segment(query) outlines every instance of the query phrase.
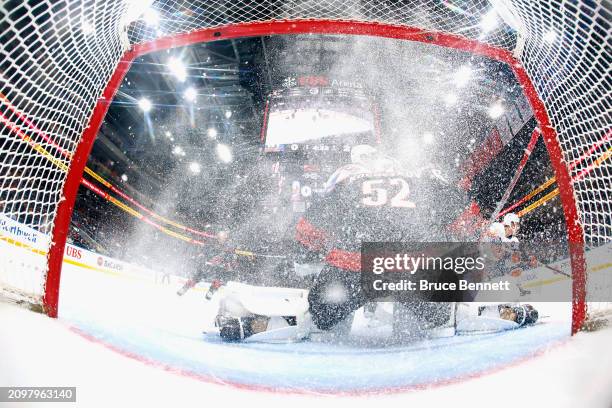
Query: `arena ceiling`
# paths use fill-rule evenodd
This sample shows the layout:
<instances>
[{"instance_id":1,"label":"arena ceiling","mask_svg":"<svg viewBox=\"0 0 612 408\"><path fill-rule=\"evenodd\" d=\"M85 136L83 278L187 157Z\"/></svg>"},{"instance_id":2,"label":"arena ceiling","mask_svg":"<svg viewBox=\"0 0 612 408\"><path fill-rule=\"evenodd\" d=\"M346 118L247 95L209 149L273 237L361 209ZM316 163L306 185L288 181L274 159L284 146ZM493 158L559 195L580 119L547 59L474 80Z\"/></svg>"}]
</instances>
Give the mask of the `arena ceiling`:
<instances>
[{"instance_id":1,"label":"arena ceiling","mask_svg":"<svg viewBox=\"0 0 612 408\"><path fill-rule=\"evenodd\" d=\"M205 43L145 55L134 62L108 112L93 149L90 161L111 171L118 183L142 202L152 206L173 199L172 208L156 208L161 212L202 226L215 221L215 212L227 202L230 193L236 201L244 188L231 181L248 175L261 153L260 135L267 97L289 76L320 75L361 81L380 103L383 138L391 146L401 142L406 152L422 156L423 133L434 135L435 147L428 150L428 161L451 168L470 154L485 138L494 125L487 111L495 101L512 102L521 92L509 70L502 64L434 46L374 38L301 35L297 36L258 37ZM517 159L512 155L503 154L504 160L496 164L493 179L500 185L498 174L510 174ZM215 146L220 143L230 146L232 156L229 162L220 161ZM474 68L466 84L458 87L457 80L462 68L469 65ZM485 207L493 205L496 195L489 190L481 194ZM523 150L517 139L517 155ZM143 99L150 105L143 108ZM234 186L227 191L228 183Z\"/></svg>"}]
</instances>

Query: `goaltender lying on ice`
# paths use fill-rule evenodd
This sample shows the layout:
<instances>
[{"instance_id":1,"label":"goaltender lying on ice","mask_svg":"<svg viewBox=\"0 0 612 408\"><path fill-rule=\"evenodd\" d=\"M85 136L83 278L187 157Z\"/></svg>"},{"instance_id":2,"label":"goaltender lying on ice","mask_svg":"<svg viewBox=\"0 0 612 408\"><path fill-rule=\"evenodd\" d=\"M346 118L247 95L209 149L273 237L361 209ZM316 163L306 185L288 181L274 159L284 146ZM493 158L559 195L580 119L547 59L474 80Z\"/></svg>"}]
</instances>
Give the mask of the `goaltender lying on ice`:
<instances>
[{"instance_id":1,"label":"goaltender lying on ice","mask_svg":"<svg viewBox=\"0 0 612 408\"><path fill-rule=\"evenodd\" d=\"M407 304L392 303L392 311L375 303L371 303L353 313L329 330L320 330L313 322L309 305L307 290L275 287L261 287L233 282L229 282L219 294L221 297L213 331L217 331L224 340L256 342L286 342L306 340L313 336L322 335L325 331L344 336L349 336L355 313L360 312L372 319L377 319L392 325L394 332L405 323L397 320L410 320L410 310L419 314L431 311L445 316L443 321L432 330L421 331L417 337L444 337L462 333L482 333L513 329L532 324L538 320L538 313L531 305L514 303L498 304L466 303L443 303L416 302ZM447 310L440 313L441 307Z\"/></svg>"}]
</instances>

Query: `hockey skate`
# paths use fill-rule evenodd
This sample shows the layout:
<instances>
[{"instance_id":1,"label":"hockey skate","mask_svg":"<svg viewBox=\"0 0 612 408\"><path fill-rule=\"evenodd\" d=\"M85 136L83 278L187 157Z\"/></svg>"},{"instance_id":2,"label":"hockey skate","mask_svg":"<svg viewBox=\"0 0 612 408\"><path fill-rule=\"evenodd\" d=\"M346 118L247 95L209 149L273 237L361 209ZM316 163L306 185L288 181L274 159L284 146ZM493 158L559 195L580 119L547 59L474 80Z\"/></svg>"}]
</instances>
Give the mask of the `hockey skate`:
<instances>
[{"instance_id":1,"label":"hockey skate","mask_svg":"<svg viewBox=\"0 0 612 408\"><path fill-rule=\"evenodd\" d=\"M177 295L179 296L183 296L188 290L194 286L195 286L195 282L194 282L190 279L180 288L177 291Z\"/></svg>"}]
</instances>

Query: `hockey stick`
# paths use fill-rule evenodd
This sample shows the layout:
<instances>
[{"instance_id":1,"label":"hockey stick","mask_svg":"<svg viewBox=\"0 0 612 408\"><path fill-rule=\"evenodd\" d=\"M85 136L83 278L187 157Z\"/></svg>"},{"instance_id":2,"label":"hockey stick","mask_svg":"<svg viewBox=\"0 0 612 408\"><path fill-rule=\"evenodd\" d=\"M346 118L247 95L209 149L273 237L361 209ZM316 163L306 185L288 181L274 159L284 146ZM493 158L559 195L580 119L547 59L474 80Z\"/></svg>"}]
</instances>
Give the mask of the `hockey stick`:
<instances>
[{"instance_id":1,"label":"hockey stick","mask_svg":"<svg viewBox=\"0 0 612 408\"><path fill-rule=\"evenodd\" d=\"M567 277L569 278L573 277L568 273L560 270L544 263L538 260L538 263L544 267L556 273Z\"/></svg>"},{"instance_id":2,"label":"hockey stick","mask_svg":"<svg viewBox=\"0 0 612 408\"><path fill-rule=\"evenodd\" d=\"M513 177L502 197L498 203L490 219L489 226L499 217L503 207L506 203L515 187L533 150L541 133L537 127L532 133L531 138L525 150L525 152Z\"/></svg>"},{"instance_id":3,"label":"hockey stick","mask_svg":"<svg viewBox=\"0 0 612 408\"><path fill-rule=\"evenodd\" d=\"M248 257L257 257L270 258L281 259L285 259L289 258L287 256L279 255L274 255L260 254L249 251L243 250L233 249L235 250L231 251L237 255Z\"/></svg>"}]
</instances>

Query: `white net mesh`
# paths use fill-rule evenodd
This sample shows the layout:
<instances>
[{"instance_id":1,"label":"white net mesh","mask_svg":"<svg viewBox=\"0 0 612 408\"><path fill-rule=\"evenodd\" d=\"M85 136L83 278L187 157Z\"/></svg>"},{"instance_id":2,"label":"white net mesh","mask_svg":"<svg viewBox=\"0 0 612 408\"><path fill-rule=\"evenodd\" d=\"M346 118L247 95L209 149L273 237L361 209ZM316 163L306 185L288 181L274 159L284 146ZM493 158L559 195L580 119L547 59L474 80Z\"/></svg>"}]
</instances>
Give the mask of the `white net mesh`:
<instances>
[{"instance_id":1,"label":"white net mesh","mask_svg":"<svg viewBox=\"0 0 612 408\"><path fill-rule=\"evenodd\" d=\"M13 221L42 233L51 233L69 165L97 102L123 54L132 45L196 30L234 24L280 20L354 20L448 32L512 51L524 65L544 104L559 138L564 158L574 180L575 196L585 234L585 245L595 247L612 241L612 161L611 108L609 64L610 58L610 3L603 1L582 1L474 0L461 2L429 0L244 0L159 0L88 0L41 0L37 1L3 1L0 7L0 210L5 219L3 227ZM40 298L44 282L44 265L37 266L38 272L32 275L32 266L21 265L17 274L15 264L7 261L0 268L0 283ZM492 18L501 23L489 31L483 23ZM49 249L47 242L34 247L43 254Z\"/></svg>"},{"instance_id":2,"label":"white net mesh","mask_svg":"<svg viewBox=\"0 0 612 408\"><path fill-rule=\"evenodd\" d=\"M0 167L0 212L4 215L3 226L7 228L23 228L23 234L51 233L57 207L61 198L67 170L96 102L125 49L121 39L120 23L124 8L117 2L88 1L54 2L10 1L0 5ZM18 259L28 259L28 250L46 254L49 244L43 237L34 237L28 248L3 247L1 284L39 299L43 290L45 264L34 267ZM2 243L6 246L8 237Z\"/></svg>"},{"instance_id":3,"label":"white net mesh","mask_svg":"<svg viewBox=\"0 0 612 408\"><path fill-rule=\"evenodd\" d=\"M547 109L553 125L558 134L564 155L575 181L573 186L581 215L587 245L599 246L610 241L612 234L612 191L610 187L612 180L612 162L608 159L612 145L611 134L611 101L610 94L612 87L609 62L611 41L610 32L610 2L528 2L515 7L528 35L521 58Z\"/></svg>"},{"instance_id":4,"label":"white net mesh","mask_svg":"<svg viewBox=\"0 0 612 408\"><path fill-rule=\"evenodd\" d=\"M141 42L165 35L188 32L193 30L246 22L261 22L277 20L343 20L377 22L393 25L418 27L429 30L457 33L469 38L480 39L487 43L510 49L514 47L515 35L508 27L500 26L482 36L481 20L491 7L486 1L462 2L461 7L452 5L452 2L444 2L432 0L389 0L385 1L375 0L282 0L251 1L247 0L183 1L162 0L154 3L152 8L159 17L159 24L146 24L146 17L141 23L130 26L129 33L132 41Z\"/></svg>"}]
</instances>

